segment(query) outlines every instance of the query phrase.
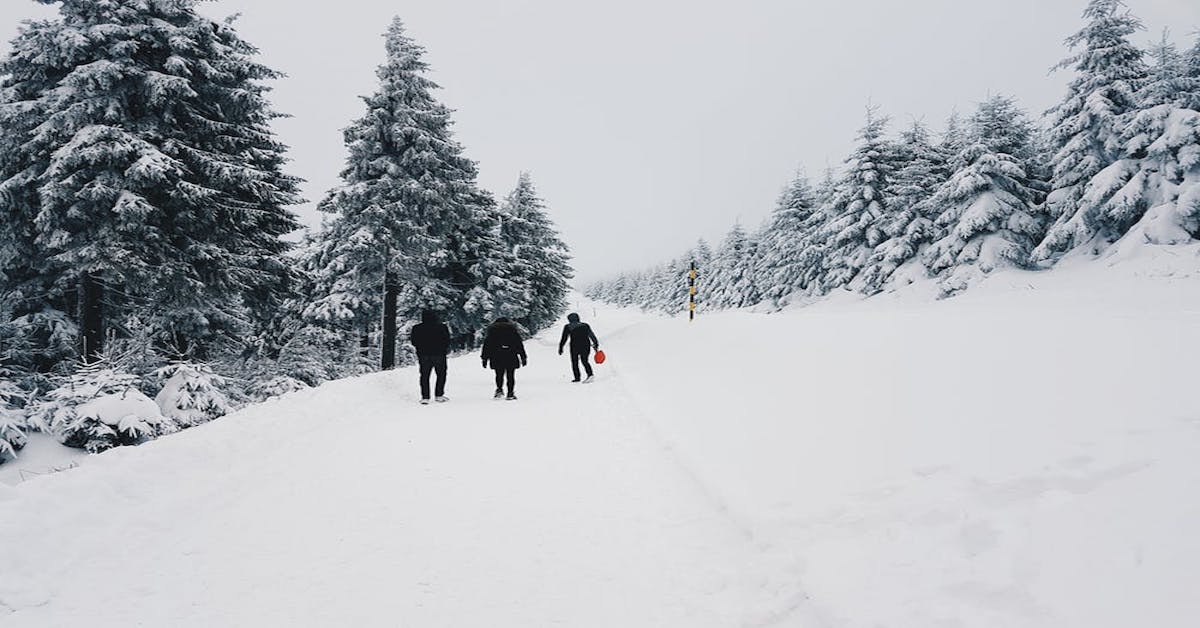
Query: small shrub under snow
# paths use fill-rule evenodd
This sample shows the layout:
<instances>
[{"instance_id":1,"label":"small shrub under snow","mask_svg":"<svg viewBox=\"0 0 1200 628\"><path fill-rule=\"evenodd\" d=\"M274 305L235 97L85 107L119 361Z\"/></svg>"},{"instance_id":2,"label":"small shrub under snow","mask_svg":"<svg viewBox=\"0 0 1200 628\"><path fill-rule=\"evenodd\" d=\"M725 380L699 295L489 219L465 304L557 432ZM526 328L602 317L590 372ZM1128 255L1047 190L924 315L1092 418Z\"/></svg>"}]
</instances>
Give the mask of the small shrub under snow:
<instances>
[{"instance_id":1,"label":"small shrub under snow","mask_svg":"<svg viewBox=\"0 0 1200 628\"><path fill-rule=\"evenodd\" d=\"M227 384L226 379L213 371L208 365L188 362L179 362L160 369L156 373L157 377L163 381L163 387L154 400L164 416L170 419L183 428L194 426L225 415L232 411L232 405L223 390Z\"/></svg>"},{"instance_id":2,"label":"small shrub under snow","mask_svg":"<svg viewBox=\"0 0 1200 628\"><path fill-rule=\"evenodd\" d=\"M42 425L68 447L80 448L96 453L119 446L138 444L162 434L178 431L178 424L163 416L156 403L138 389L138 377L115 368L107 362L102 361L83 367L75 373L60 380L58 385L29 407L30 420Z\"/></svg>"}]
</instances>

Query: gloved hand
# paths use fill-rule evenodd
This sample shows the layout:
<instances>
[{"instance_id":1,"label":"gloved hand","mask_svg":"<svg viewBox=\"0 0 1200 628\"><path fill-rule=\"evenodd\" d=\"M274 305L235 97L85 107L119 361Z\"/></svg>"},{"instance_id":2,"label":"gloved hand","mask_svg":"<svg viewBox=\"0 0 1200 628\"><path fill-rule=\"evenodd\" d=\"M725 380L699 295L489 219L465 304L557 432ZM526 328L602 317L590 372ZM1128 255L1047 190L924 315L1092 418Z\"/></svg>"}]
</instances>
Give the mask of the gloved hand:
<instances>
[{"instance_id":1,"label":"gloved hand","mask_svg":"<svg viewBox=\"0 0 1200 628\"><path fill-rule=\"evenodd\" d=\"M488 359L486 358L482 358L482 365L485 370L488 366Z\"/></svg>"},{"instance_id":2,"label":"gloved hand","mask_svg":"<svg viewBox=\"0 0 1200 628\"><path fill-rule=\"evenodd\" d=\"M521 362L522 366L527 366L527 356L521 356Z\"/></svg>"},{"instance_id":3,"label":"gloved hand","mask_svg":"<svg viewBox=\"0 0 1200 628\"><path fill-rule=\"evenodd\" d=\"M560 356L563 355L564 350L560 347L558 351L558 353Z\"/></svg>"}]
</instances>

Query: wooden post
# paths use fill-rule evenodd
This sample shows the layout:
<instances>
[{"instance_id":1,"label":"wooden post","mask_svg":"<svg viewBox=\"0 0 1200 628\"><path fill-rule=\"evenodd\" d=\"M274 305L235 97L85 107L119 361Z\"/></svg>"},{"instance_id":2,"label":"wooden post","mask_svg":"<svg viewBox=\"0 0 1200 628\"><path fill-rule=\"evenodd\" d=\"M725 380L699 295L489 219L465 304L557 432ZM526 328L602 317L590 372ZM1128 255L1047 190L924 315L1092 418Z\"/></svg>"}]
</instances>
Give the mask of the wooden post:
<instances>
[{"instance_id":1,"label":"wooden post","mask_svg":"<svg viewBox=\"0 0 1200 628\"><path fill-rule=\"evenodd\" d=\"M697 293L696 280L698 275L696 263L693 259L689 274L689 323L695 320L696 307L695 298Z\"/></svg>"}]
</instances>

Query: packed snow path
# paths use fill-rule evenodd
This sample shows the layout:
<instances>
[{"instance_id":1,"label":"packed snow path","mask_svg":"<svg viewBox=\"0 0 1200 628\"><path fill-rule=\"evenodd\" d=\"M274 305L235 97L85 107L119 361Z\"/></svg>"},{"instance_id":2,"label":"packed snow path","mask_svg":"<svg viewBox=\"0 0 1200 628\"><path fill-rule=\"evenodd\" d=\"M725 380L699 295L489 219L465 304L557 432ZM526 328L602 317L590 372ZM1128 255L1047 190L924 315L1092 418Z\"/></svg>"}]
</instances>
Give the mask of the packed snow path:
<instances>
[{"instance_id":1,"label":"packed snow path","mask_svg":"<svg viewBox=\"0 0 1200 628\"><path fill-rule=\"evenodd\" d=\"M89 459L85 468L26 483L20 511L0 524L0 539L44 546L46 551L2 570L31 580L0 577L0 624L11 627L64 625L144 626L722 626L765 625L792 611L795 584L697 484L676 462L615 379L603 371L595 385L569 384L568 364L546 340L530 342L531 364L518 372L518 402L491 400L491 375L474 356L451 360L449 403L419 406L413 369L338 382L280 399L183 435ZM35 521L28 513L57 512L55 519Z\"/></svg>"}]
</instances>

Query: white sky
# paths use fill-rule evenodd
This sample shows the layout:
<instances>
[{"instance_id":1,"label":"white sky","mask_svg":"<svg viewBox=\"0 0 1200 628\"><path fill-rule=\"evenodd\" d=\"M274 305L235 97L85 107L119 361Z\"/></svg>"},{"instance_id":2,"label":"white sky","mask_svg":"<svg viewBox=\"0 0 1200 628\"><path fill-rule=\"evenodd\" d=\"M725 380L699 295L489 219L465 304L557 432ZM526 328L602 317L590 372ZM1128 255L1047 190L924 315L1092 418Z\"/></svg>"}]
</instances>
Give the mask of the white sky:
<instances>
[{"instance_id":1,"label":"white sky","mask_svg":"<svg viewBox=\"0 0 1200 628\"><path fill-rule=\"evenodd\" d=\"M1046 71L1066 54L1062 39L1078 29L1085 0L730 0L610 0L586 3L563 0L447 0L300 2L293 0L214 0L202 4L204 13L222 17L240 11L239 32L262 50L263 62L288 74L272 95L278 109L295 117L278 123L281 138L292 147L290 172L306 179L309 205L299 210L308 225L320 223L313 206L336 181L344 156L340 129L363 111L358 96L374 91L374 68L383 60L382 34L394 14L405 19L410 35L426 47L443 100L456 111L457 136L480 166L482 184L501 198L528 169L575 254L580 280L586 281L673 257L702 237L716 243L736 220L753 227L771 210L778 192L798 166L816 178L828 163L838 165L849 151L868 99L882 106L898 126L917 116L938 127L954 107L966 112L990 93L1011 94L1035 114L1059 100L1068 76ZM1200 3L1193 0L1126 0L1148 29L1137 37L1142 44L1157 38L1165 26L1186 45L1200 24ZM52 15L53 9L25 0L2 0L0 38L9 41L23 19Z\"/></svg>"}]
</instances>

